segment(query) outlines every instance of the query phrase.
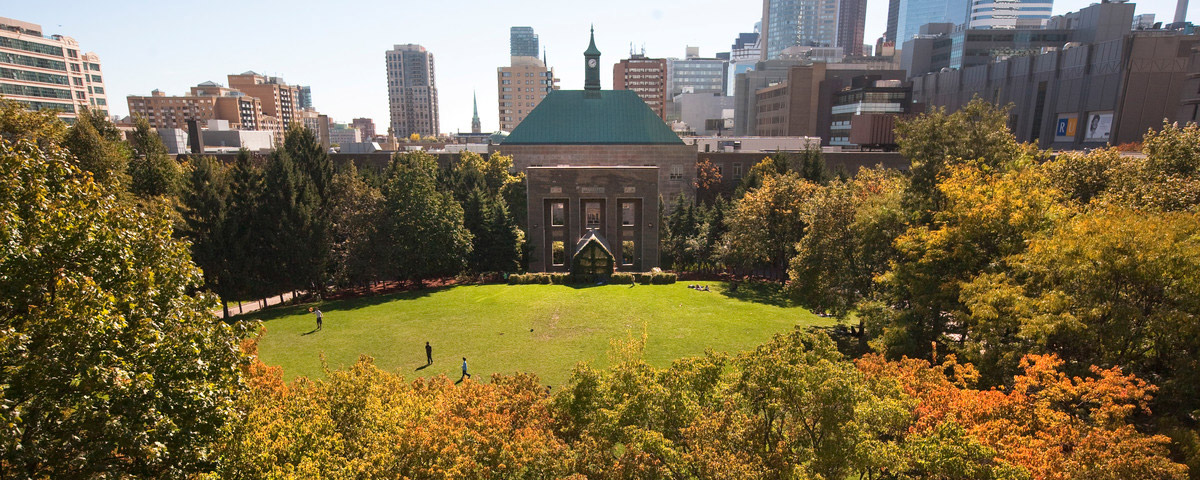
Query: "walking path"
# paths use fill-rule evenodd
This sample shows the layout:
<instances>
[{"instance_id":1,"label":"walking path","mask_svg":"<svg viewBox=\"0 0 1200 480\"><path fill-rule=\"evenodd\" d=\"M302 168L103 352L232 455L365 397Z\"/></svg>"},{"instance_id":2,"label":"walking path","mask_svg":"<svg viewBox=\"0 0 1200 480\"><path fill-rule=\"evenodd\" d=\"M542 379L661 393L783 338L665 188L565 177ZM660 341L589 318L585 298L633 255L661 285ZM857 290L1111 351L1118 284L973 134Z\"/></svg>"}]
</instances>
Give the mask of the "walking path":
<instances>
[{"instance_id":1,"label":"walking path","mask_svg":"<svg viewBox=\"0 0 1200 480\"><path fill-rule=\"evenodd\" d=\"M240 311L236 302L230 302L229 311L231 316L254 312L263 308L260 299L241 303ZM289 301L293 298L292 292L287 292L280 295L276 295L266 299L266 306L268 307ZM223 309L219 308L212 311L216 316L223 317L224 313ZM300 292L302 296L304 292Z\"/></svg>"}]
</instances>

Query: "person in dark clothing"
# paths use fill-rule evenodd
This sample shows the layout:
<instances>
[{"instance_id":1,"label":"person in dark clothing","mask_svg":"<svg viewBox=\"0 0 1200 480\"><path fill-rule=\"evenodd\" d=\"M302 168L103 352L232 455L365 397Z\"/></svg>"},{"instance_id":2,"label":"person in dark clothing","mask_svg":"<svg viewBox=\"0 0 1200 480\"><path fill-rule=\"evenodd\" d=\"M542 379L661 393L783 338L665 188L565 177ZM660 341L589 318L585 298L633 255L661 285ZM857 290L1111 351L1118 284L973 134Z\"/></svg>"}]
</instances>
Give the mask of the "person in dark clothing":
<instances>
[{"instance_id":1,"label":"person in dark clothing","mask_svg":"<svg viewBox=\"0 0 1200 480\"><path fill-rule=\"evenodd\" d=\"M428 340L425 345L425 350L427 357L427 364L425 365L431 365L432 363L432 348L429 343Z\"/></svg>"}]
</instances>

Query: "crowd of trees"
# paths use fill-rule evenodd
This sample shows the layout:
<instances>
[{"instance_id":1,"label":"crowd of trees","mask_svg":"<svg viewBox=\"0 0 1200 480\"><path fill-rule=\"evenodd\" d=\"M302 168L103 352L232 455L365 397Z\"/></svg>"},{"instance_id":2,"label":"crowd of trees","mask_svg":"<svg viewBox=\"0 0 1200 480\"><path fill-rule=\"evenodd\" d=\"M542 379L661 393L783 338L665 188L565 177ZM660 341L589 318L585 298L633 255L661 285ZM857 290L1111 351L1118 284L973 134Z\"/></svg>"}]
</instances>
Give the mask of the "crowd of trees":
<instances>
[{"instance_id":1,"label":"crowd of trees","mask_svg":"<svg viewBox=\"0 0 1200 480\"><path fill-rule=\"evenodd\" d=\"M401 478L782 479L1186 479L1187 467L1169 459L1167 436L1140 433L1131 419L1146 412L1156 388L1116 368L1093 368L1086 376L1068 376L1063 360L1053 355L1024 356L1009 390L979 388L979 372L951 356L932 361L910 359L891 361L873 353L853 361L841 354L829 336L796 330L736 356L716 353L676 360L667 368L654 367L643 359L644 338L614 343L610 367L601 370L581 363L563 389L551 393L532 374L493 375L487 383L468 381L457 387L444 377L408 381L399 373L380 370L366 356L347 371L329 371L325 379L285 382L279 369L256 364L248 371L249 388L238 401L245 414L229 426L230 435L217 446L222 461L214 473L215 478Z\"/></svg>"},{"instance_id":2,"label":"crowd of trees","mask_svg":"<svg viewBox=\"0 0 1200 480\"><path fill-rule=\"evenodd\" d=\"M978 369L980 386L1013 389L1028 355L1055 355L1067 375L1087 375L1093 367L1122 369L1154 384L1159 391L1147 410L1134 414L1142 429L1171 435L1173 457L1200 468L1200 321L1200 127L1168 125L1146 134L1140 155L1124 155L1116 149L1053 153L1017 142L1006 126L1008 111L978 100L953 113L936 110L898 125L899 152L913 162L909 173L875 168L836 178L802 166L782 169L779 154L754 167L730 202L678 206L667 219L670 233L664 251L681 268L705 264L689 256L711 228L709 211L720 211L725 234L703 248L720 272L756 265L754 272L786 270L786 289L799 304L846 320L854 353L877 352L891 359L914 358L932 360L950 353Z\"/></svg>"},{"instance_id":3,"label":"crowd of trees","mask_svg":"<svg viewBox=\"0 0 1200 480\"><path fill-rule=\"evenodd\" d=\"M444 378L409 381L364 359L349 371L328 371L326 379L283 382L282 373L255 361L254 321L222 321L212 313L227 298L389 279L421 280L465 270L505 270L521 262L522 178L511 173L511 159L465 155L447 169L422 152L399 155L382 171L336 168L306 130L290 130L281 147L263 160L244 153L229 165L202 156L176 162L144 122L125 141L109 122L84 111L74 125L0 101L0 478L888 478L1185 478L1200 471L1200 331L1200 126L1167 126L1146 136L1140 157L1106 149L1053 155L1016 142L1004 127L1008 112L979 101L954 114L936 111L904 123L898 132L912 172L865 169L850 177L831 178L815 153L773 157L752 169L734 198L695 206L683 201L664 216L672 258L679 266L786 268L788 290L802 305L836 314L853 327L847 335L790 331L751 351L680 359L665 369L645 363L642 338L615 344L609 368L578 367L566 386L551 392L532 375L498 376L456 387Z\"/></svg>"},{"instance_id":4,"label":"crowd of trees","mask_svg":"<svg viewBox=\"0 0 1200 480\"><path fill-rule=\"evenodd\" d=\"M204 273L204 286L227 302L256 299L296 291L323 293L329 288L360 287L383 281L422 281L465 273L518 271L526 258L524 234L518 223L525 211L524 174L512 174L512 157L494 154L487 159L466 151L448 166L440 167L435 156L420 151L394 155L387 168L358 168L351 162L336 167L311 130L295 125L287 131L281 146L264 157L242 150L232 164L199 154L181 162L168 154L159 137L146 120L140 118L126 140L109 120L84 110L71 128L63 127L61 143L98 182L111 182L122 199L171 218L175 234L191 243L192 258Z\"/></svg>"}]
</instances>

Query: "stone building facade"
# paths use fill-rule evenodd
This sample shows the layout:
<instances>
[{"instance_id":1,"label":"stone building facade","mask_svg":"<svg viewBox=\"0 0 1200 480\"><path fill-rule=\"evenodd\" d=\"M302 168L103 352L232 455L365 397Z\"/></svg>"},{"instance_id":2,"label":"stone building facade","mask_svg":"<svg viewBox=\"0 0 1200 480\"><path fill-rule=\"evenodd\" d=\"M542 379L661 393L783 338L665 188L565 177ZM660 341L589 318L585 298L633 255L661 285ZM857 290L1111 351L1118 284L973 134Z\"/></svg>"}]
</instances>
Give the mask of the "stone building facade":
<instances>
[{"instance_id":1,"label":"stone building facade","mask_svg":"<svg viewBox=\"0 0 1200 480\"><path fill-rule=\"evenodd\" d=\"M570 270L570 259L581 238L591 231L606 240L618 271L642 272L659 266L657 210L658 202L658 168L653 166L628 166L610 167L566 166L562 167L530 167L526 169L528 184L528 241L532 247L530 255L530 270L535 271L565 272Z\"/></svg>"}]
</instances>

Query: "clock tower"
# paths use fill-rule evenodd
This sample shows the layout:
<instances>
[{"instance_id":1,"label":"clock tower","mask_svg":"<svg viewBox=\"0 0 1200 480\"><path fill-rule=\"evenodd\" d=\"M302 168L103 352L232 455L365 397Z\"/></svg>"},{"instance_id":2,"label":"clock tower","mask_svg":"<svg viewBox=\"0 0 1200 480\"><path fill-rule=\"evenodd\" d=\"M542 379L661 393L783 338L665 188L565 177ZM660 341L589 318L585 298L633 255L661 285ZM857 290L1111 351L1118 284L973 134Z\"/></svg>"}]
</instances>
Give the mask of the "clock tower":
<instances>
[{"instance_id":1,"label":"clock tower","mask_svg":"<svg viewBox=\"0 0 1200 480\"><path fill-rule=\"evenodd\" d=\"M594 41L594 26L591 31L591 35L589 47L584 53L585 59L585 90L601 90L600 82L599 59L601 53L597 48Z\"/></svg>"}]
</instances>

